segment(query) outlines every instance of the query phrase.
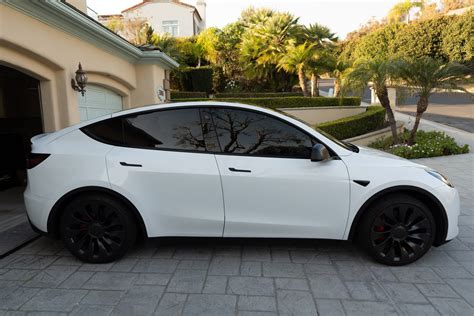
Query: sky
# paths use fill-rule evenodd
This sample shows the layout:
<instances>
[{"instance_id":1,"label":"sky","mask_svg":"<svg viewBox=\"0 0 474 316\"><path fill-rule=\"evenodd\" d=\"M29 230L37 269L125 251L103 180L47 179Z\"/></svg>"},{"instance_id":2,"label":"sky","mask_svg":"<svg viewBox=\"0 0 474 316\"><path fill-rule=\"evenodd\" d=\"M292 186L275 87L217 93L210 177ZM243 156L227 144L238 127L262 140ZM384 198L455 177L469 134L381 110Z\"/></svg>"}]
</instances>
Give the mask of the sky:
<instances>
[{"instance_id":1,"label":"sky","mask_svg":"<svg viewBox=\"0 0 474 316\"><path fill-rule=\"evenodd\" d=\"M316 22L327 26L342 39L350 32L359 28L359 26L373 18L379 19L386 16L391 7L401 0L207 0L207 23L207 27L213 26L220 27L237 20L241 11L250 6L259 7L266 7L280 11L287 11L300 18L301 24L307 24ZM99 14L109 14L118 13L122 10L143 1L140 0L88 0L88 6ZM183 0L183 2L195 5L196 0Z\"/></svg>"}]
</instances>

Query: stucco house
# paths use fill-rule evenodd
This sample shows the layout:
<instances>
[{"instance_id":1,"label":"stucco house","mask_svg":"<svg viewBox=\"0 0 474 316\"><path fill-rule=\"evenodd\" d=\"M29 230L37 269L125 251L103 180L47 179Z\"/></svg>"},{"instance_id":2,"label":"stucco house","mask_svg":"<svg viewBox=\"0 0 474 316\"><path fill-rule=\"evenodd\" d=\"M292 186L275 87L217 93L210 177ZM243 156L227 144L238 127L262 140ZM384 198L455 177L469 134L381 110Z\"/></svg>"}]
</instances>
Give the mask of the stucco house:
<instances>
[{"instance_id":1,"label":"stucco house","mask_svg":"<svg viewBox=\"0 0 474 316\"><path fill-rule=\"evenodd\" d=\"M156 33L163 34L168 34L175 37L181 37L197 35L206 28L206 4L205 0L197 0L196 6L176 0L144 0L144 1L122 11L121 14L103 15L98 16L99 22L106 24L112 19L143 19L153 28Z\"/></svg>"},{"instance_id":2,"label":"stucco house","mask_svg":"<svg viewBox=\"0 0 474 316\"><path fill-rule=\"evenodd\" d=\"M28 149L30 138L36 134L57 130L79 122L116 111L166 101L169 82L169 71L179 65L171 58L158 50L141 50L108 29L86 14L86 0L49 0L45 1L25 0L1 0L0 5L0 146L10 150L1 152L0 176L16 168L24 168L24 157ZM77 91L77 82L71 82L75 77L80 62L87 78L84 95Z\"/></svg>"}]
</instances>

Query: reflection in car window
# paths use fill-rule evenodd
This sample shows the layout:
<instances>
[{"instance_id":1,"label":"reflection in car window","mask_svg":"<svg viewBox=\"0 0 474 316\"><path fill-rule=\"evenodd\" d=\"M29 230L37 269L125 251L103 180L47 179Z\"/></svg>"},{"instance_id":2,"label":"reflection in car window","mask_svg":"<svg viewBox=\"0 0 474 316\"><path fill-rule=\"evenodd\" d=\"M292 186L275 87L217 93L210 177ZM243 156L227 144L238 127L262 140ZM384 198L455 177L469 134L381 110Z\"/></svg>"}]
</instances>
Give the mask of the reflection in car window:
<instances>
[{"instance_id":1,"label":"reflection in car window","mask_svg":"<svg viewBox=\"0 0 474 316\"><path fill-rule=\"evenodd\" d=\"M250 111L230 109L211 109L213 121L216 127L216 131L222 153L229 153L261 156L299 158L309 158L313 144L312 139L306 134L294 127L277 119L265 115Z\"/></svg>"},{"instance_id":2,"label":"reflection in car window","mask_svg":"<svg viewBox=\"0 0 474 316\"><path fill-rule=\"evenodd\" d=\"M159 111L148 113L134 115L123 118L124 140L125 145L136 147L143 147L165 149L192 150L205 151L205 146L202 131L200 117L198 109L172 109L174 110Z\"/></svg>"}]
</instances>

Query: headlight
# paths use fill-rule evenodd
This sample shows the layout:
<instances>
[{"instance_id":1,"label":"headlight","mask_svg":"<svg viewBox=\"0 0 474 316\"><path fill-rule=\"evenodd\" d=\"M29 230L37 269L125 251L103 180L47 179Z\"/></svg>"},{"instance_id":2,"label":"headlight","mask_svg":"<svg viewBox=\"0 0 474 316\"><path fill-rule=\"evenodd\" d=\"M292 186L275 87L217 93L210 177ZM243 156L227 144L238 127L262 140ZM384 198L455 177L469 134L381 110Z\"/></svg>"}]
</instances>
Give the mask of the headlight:
<instances>
[{"instance_id":1,"label":"headlight","mask_svg":"<svg viewBox=\"0 0 474 316\"><path fill-rule=\"evenodd\" d=\"M425 171L431 175L444 183L449 186L453 188L454 188L453 184L443 175L440 173L434 170L430 169L425 169Z\"/></svg>"}]
</instances>

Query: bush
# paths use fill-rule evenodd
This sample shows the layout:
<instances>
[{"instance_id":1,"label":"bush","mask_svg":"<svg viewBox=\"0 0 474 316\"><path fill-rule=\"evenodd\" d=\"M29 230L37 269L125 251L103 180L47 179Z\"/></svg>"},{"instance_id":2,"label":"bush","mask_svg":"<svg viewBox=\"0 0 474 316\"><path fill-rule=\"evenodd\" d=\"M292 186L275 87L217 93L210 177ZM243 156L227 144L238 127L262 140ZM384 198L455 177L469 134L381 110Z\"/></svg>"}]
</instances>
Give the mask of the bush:
<instances>
[{"instance_id":1,"label":"bush","mask_svg":"<svg viewBox=\"0 0 474 316\"><path fill-rule=\"evenodd\" d=\"M474 9L462 15L444 16L423 20L416 20L409 23L395 23L387 24L368 33L359 38L354 39L344 43L341 55L343 58L355 61L359 60L379 58L418 58L424 56L429 56L436 59L441 59L447 61L470 62L473 57L473 53L472 28L474 16Z\"/></svg>"},{"instance_id":2,"label":"bush","mask_svg":"<svg viewBox=\"0 0 474 316\"><path fill-rule=\"evenodd\" d=\"M214 95L214 97L219 99L226 98L258 98L279 97L291 97L302 96L304 95L300 92L282 92L278 93L266 92L234 92L236 93L230 92L227 92L223 93L219 93Z\"/></svg>"},{"instance_id":3,"label":"bush","mask_svg":"<svg viewBox=\"0 0 474 316\"><path fill-rule=\"evenodd\" d=\"M213 83L213 69L208 66L203 67L195 68L184 68L179 70L177 74L179 76L180 82L181 90L186 91L196 91L210 93L212 89Z\"/></svg>"},{"instance_id":4,"label":"bush","mask_svg":"<svg viewBox=\"0 0 474 316\"><path fill-rule=\"evenodd\" d=\"M216 101L225 102L231 102L247 104L260 106L274 109L279 108L313 107L336 106L356 106L360 105L361 99L357 97L334 98L318 97L311 98L305 97L272 97L268 98L225 98L219 99ZM200 98L196 99L192 99L172 100L176 102L181 101L213 101L213 99L205 99Z\"/></svg>"},{"instance_id":5,"label":"bush","mask_svg":"<svg viewBox=\"0 0 474 316\"><path fill-rule=\"evenodd\" d=\"M370 144L369 147L383 150L390 153L404 158L411 159L432 157L469 153L469 146L467 145L460 146L455 142L454 138L447 136L444 132L432 131L428 132L422 131L418 131L415 139L415 143L412 147L406 144L410 135L410 131L406 130L398 136L399 137L401 144L393 145L393 141L392 137L383 137Z\"/></svg>"},{"instance_id":6,"label":"bush","mask_svg":"<svg viewBox=\"0 0 474 316\"><path fill-rule=\"evenodd\" d=\"M385 125L385 109L380 106L368 106L366 112L360 114L328 122L321 123L316 127L341 140L350 138L371 132L383 128Z\"/></svg>"},{"instance_id":7,"label":"bush","mask_svg":"<svg viewBox=\"0 0 474 316\"><path fill-rule=\"evenodd\" d=\"M200 98L205 98L207 97L207 93L206 92L190 91L171 91L171 98L172 100L177 99L181 99Z\"/></svg>"}]
</instances>

